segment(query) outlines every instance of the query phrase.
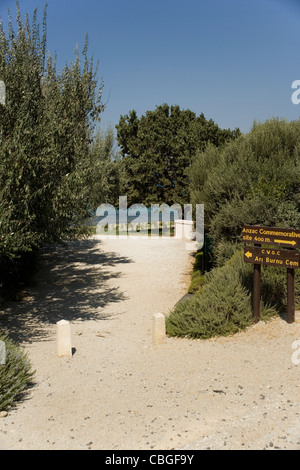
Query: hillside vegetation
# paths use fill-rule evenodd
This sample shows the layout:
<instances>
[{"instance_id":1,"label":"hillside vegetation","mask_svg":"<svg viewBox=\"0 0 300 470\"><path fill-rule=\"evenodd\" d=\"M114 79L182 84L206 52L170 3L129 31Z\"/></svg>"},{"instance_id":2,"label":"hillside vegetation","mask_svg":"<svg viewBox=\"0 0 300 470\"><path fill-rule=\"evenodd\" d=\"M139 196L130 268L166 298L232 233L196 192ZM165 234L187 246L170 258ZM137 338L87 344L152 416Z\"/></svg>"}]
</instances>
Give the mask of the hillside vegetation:
<instances>
[{"instance_id":1,"label":"hillside vegetation","mask_svg":"<svg viewBox=\"0 0 300 470\"><path fill-rule=\"evenodd\" d=\"M176 306L167 319L167 330L170 335L175 335L206 338L216 335L232 333L251 324L252 320L252 286L253 266L243 262L241 236L243 225L248 224L300 228L300 121L288 122L276 118L260 124L255 124L249 133L241 136L219 149L212 145L208 146L204 152L198 152L189 173L191 184L191 197L194 204L200 201L205 204L205 229L212 242L213 250L212 257L213 269L205 275L204 284L192 299ZM286 269L271 267L262 267L262 319L286 310ZM296 269L296 306L300 304L300 278Z\"/></svg>"}]
</instances>

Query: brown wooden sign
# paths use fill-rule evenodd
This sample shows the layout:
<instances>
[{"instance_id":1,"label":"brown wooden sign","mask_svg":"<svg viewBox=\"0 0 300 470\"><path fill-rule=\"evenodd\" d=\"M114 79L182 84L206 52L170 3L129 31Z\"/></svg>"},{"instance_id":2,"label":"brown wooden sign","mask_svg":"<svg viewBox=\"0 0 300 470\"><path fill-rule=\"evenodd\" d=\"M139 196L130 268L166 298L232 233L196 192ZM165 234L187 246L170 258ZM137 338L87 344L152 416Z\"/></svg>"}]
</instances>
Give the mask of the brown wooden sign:
<instances>
[{"instance_id":1,"label":"brown wooden sign","mask_svg":"<svg viewBox=\"0 0 300 470\"><path fill-rule=\"evenodd\" d=\"M253 316L255 321L258 321L260 317L260 309L261 269L261 265L282 267L287 269L287 323L293 323L295 318L295 269L300 268L300 253L294 249L300 248L300 230L291 228L266 227L258 225L244 225L242 233L242 239L245 243L244 250L244 262L254 264L253 291ZM281 247L286 247L291 248L288 250L282 250ZM248 246L251 244L255 246Z\"/></svg>"},{"instance_id":2,"label":"brown wooden sign","mask_svg":"<svg viewBox=\"0 0 300 470\"><path fill-rule=\"evenodd\" d=\"M258 244L271 245L294 248L300 248L300 230L274 227L265 227L257 225L249 226L247 225L243 227L242 236L242 240L246 243Z\"/></svg>"},{"instance_id":3,"label":"brown wooden sign","mask_svg":"<svg viewBox=\"0 0 300 470\"><path fill-rule=\"evenodd\" d=\"M244 261L248 263L264 265L273 266L296 269L300 267L300 253L292 250L283 250L275 248L258 247L254 247L246 246L244 249Z\"/></svg>"}]
</instances>

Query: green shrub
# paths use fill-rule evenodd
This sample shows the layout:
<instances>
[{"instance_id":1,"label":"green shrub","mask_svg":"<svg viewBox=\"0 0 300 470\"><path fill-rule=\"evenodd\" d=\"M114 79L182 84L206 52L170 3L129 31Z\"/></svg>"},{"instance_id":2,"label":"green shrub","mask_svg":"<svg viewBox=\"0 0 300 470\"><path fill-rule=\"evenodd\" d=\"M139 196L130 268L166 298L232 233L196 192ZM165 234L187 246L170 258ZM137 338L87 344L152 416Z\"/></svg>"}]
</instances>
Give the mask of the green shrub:
<instances>
[{"instance_id":1,"label":"green shrub","mask_svg":"<svg viewBox=\"0 0 300 470\"><path fill-rule=\"evenodd\" d=\"M205 276L203 275L202 270L203 257L204 255L202 251L200 251L196 253L195 258L190 284L188 291L189 294L195 294L203 285L205 280Z\"/></svg>"},{"instance_id":2,"label":"green shrub","mask_svg":"<svg viewBox=\"0 0 300 470\"><path fill-rule=\"evenodd\" d=\"M278 313L284 313L287 305L287 270L284 268L269 266L261 266L261 298L264 305L268 305ZM218 250L223 254L224 260L227 252L229 253L231 248L235 251L230 260L227 260L228 265L231 265L241 280L242 284L251 294L253 290L253 264L244 263L243 249L240 244L236 244L227 242L220 242L218 245ZM299 270L295 270L295 305L297 309L300 305L300 274ZM264 314L264 307L262 307L262 318Z\"/></svg>"},{"instance_id":3,"label":"green shrub","mask_svg":"<svg viewBox=\"0 0 300 470\"><path fill-rule=\"evenodd\" d=\"M262 267L261 294L265 302L273 306L280 313L285 313L287 306L287 271L285 268L271 267ZM295 270L295 307L299 309L300 303L300 281L299 270Z\"/></svg>"},{"instance_id":4,"label":"green shrub","mask_svg":"<svg viewBox=\"0 0 300 470\"><path fill-rule=\"evenodd\" d=\"M6 105L0 105L0 221L1 227L0 250L0 259L17 261L25 253L30 253L34 249L38 249L46 243L56 243L82 235L91 204L96 204L94 183L101 168L106 175L107 167L96 163L98 156L91 148L95 126L103 109L101 102L102 85L97 83L96 71L91 60L87 57L88 42L87 37L82 54L75 50L75 61L65 66L61 72L56 71L56 59L46 54L46 6L44 12L42 38L35 11L31 25L27 14L24 21L21 17L19 5L17 1L17 31L14 30L12 19L9 14L9 25L7 33L0 21L0 77L6 86ZM4 282L1 276L0 283Z\"/></svg>"},{"instance_id":5,"label":"green shrub","mask_svg":"<svg viewBox=\"0 0 300 470\"><path fill-rule=\"evenodd\" d=\"M188 336L194 338L207 338L218 335L227 335L247 326L251 324L252 319L251 302L250 295L242 284L236 270L228 263L220 268L216 268L206 275L206 282L203 287L192 299L177 305L166 321L167 334L181 336Z\"/></svg>"},{"instance_id":6,"label":"green shrub","mask_svg":"<svg viewBox=\"0 0 300 470\"><path fill-rule=\"evenodd\" d=\"M253 265L244 263L243 256L243 251L239 250L222 267L215 268L205 276L206 280L201 290L197 292L193 298L181 303L177 304L168 317L166 323L167 334L174 336L185 336L205 339L215 336L232 334L251 325L253 321L252 312L252 303ZM276 314L283 294L278 295L278 286L282 284L282 273L275 273L269 270L262 270L261 320L266 320Z\"/></svg>"},{"instance_id":7,"label":"green shrub","mask_svg":"<svg viewBox=\"0 0 300 470\"><path fill-rule=\"evenodd\" d=\"M196 154L193 163L188 171L192 203L196 204L201 201L205 206L205 226L208 237L212 240L214 269L206 275L203 287L195 294L194 298L176 306L167 320L167 332L172 335L208 338L207 337L232 333L252 323L253 264L244 263L241 239L242 228L246 224L259 224L263 225L300 228L300 120L289 123L283 120L271 119L262 124L255 124L249 133L238 137L222 147L207 146L205 150ZM261 319L266 319L278 313L283 314L286 310L287 286L286 269L263 266L261 270ZM300 307L300 274L296 269L295 282L295 306Z\"/></svg>"},{"instance_id":8,"label":"green shrub","mask_svg":"<svg viewBox=\"0 0 300 470\"><path fill-rule=\"evenodd\" d=\"M237 251L241 250L241 243L230 241L221 240L220 242L215 245L213 252L213 265L216 267L220 267L224 265L234 254Z\"/></svg>"},{"instance_id":9,"label":"green shrub","mask_svg":"<svg viewBox=\"0 0 300 470\"><path fill-rule=\"evenodd\" d=\"M232 243L240 241L243 225L248 224L257 224L275 226L300 228L300 120L292 122L276 119L271 119L264 123L255 125L249 133L241 136L222 147L216 148L210 146L203 152L198 152L188 172L190 180L191 202L195 204L202 202L205 206L205 228L215 248L219 242L228 242Z\"/></svg>"},{"instance_id":10,"label":"green shrub","mask_svg":"<svg viewBox=\"0 0 300 470\"><path fill-rule=\"evenodd\" d=\"M205 277L202 273L201 271L195 271L192 273L190 285L188 290L188 294L194 294L200 290L203 285L205 281Z\"/></svg>"},{"instance_id":11,"label":"green shrub","mask_svg":"<svg viewBox=\"0 0 300 470\"><path fill-rule=\"evenodd\" d=\"M0 411L8 408L17 402L25 391L28 386L32 383L34 372L32 371L30 362L26 353L10 339L5 335L0 335L0 340L5 342L6 350L6 362L4 365L0 365Z\"/></svg>"}]
</instances>

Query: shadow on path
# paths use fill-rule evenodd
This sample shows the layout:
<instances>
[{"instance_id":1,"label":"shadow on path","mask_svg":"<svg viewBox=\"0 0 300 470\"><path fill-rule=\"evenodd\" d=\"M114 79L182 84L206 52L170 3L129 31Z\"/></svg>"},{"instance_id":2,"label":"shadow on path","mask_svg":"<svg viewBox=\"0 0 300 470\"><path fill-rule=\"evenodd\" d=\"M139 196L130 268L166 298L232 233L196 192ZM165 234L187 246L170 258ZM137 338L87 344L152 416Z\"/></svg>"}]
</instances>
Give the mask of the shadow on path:
<instances>
[{"instance_id":1,"label":"shadow on path","mask_svg":"<svg viewBox=\"0 0 300 470\"><path fill-rule=\"evenodd\" d=\"M125 296L118 288L109 286L109 280L120 277L122 273L116 271L115 267L122 264L132 262L132 260L115 253L102 251L100 241L89 239L67 243L63 246L52 247L42 252L35 276L34 276L27 296L21 302L9 302L0 316L0 330L6 331L12 339L19 343L45 340L49 339L48 326L62 319L71 321L80 320L104 320L113 315L102 312L107 305L125 300Z\"/></svg>"}]
</instances>

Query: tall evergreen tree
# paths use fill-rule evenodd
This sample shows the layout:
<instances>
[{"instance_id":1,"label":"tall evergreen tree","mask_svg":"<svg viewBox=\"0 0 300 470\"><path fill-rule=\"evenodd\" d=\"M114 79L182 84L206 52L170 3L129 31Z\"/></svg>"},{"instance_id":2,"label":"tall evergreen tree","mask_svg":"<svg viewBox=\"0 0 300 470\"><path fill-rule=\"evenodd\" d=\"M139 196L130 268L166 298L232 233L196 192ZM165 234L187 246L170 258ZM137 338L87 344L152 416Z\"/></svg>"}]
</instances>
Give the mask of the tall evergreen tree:
<instances>
[{"instance_id":1,"label":"tall evergreen tree","mask_svg":"<svg viewBox=\"0 0 300 470\"><path fill-rule=\"evenodd\" d=\"M117 138L122 154L122 165L126 178L125 190L129 203L141 203L148 204L155 203L180 204L189 203L189 180L186 171L191 164L197 149L204 150L208 142L218 146L240 134L238 128L234 131L220 129L212 120L207 121L202 113L198 118L195 113L190 110L181 110L179 106L171 106L164 104L151 111L147 111L141 118L137 117L136 111L130 111L129 115L121 116L117 129Z\"/></svg>"},{"instance_id":2,"label":"tall evergreen tree","mask_svg":"<svg viewBox=\"0 0 300 470\"><path fill-rule=\"evenodd\" d=\"M94 170L93 175L93 181L91 181L91 185L93 188L93 197L90 205L94 208L98 207L101 203L109 203L117 206L119 202L119 196L122 195L122 188L123 176L121 170L120 152L117 150L115 140L113 129L109 127L105 132L100 127L97 132L91 146L91 150L93 161L93 166Z\"/></svg>"},{"instance_id":3,"label":"tall evergreen tree","mask_svg":"<svg viewBox=\"0 0 300 470\"><path fill-rule=\"evenodd\" d=\"M90 179L93 171L90 147L95 123L98 119L103 108L101 101L102 83L98 86L93 61L88 59L87 53L88 45L87 37L82 55L83 61L76 49L74 63L65 66L62 72L57 72L55 58L50 57L46 58L46 4L43 17L43 33L40 37L40 26L37 22L37 10L35 10L31 25L27 14L24 21L21 17L19 3L17 2L17 29L15 33L10 14L8 35L0 24L0 78L6 85L6 106L0 105L0 222L1 226L0 251L2 257L12 258L41 245L45 242L57 242L78 233L86 216L91 195Z\"/></svg>"}]
</instances>

